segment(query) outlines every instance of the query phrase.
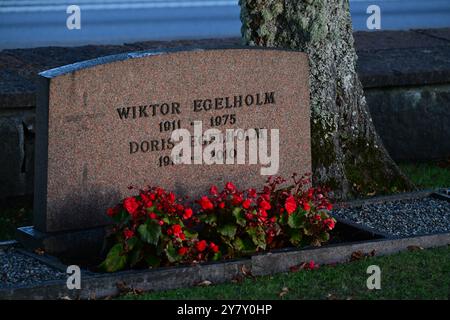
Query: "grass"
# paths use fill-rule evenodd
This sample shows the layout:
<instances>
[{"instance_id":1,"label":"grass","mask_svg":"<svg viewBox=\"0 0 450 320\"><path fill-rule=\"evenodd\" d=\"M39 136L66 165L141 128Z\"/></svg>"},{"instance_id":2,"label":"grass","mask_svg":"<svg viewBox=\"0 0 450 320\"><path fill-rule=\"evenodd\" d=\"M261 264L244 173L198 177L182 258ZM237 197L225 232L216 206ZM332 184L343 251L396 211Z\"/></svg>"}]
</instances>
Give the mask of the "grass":
<instances>
[{"instance_id":1,"label":"grass","mask_svg":"<svg viewBox=\"0 0 450 320\"><path fill-rule=\"evenodd\" d=\"M448 162L432 163L422 163L418 164L410 163L403 163L399 164L401 169L412 181L418 188L423 189L431 189L445 187L450 187L450 159Z\"/></svg>"},{"instance_id":2,"label":"grass","mask_svg":"<svg viewBox=\"0 0 450 320\"><path fill-rule=\"evenodd\" d=\"M158 292L145 293L140 295L132 294L123 295L118 299L140 299L144 300L163 299L231 299L235 300L246 299L262 300L267 299L397 299L450 299L450 246L432 249L404 252L389 256L369 258L349 263L332 266L324 266L312 271L301 270L301 271L254 278L247 278L240 283L231 283ZM369 265L378 265L381 270L381 290L367 290L366 281L369 276L366 272ZM286 293L280 295L281 291Z\"/></svg>"},{"instance_id":3,"label":"grass","mask_svg":"<svg viewBox=\"0 0 450 320\"><path fill-rule=\"evenodd\" d=\"M0 203L0 241L14 239L15 230L19 227L29 225L31 225L32 217L32 202L31 197L17 197L3 200Z\"/></svg>"}]
</instances>

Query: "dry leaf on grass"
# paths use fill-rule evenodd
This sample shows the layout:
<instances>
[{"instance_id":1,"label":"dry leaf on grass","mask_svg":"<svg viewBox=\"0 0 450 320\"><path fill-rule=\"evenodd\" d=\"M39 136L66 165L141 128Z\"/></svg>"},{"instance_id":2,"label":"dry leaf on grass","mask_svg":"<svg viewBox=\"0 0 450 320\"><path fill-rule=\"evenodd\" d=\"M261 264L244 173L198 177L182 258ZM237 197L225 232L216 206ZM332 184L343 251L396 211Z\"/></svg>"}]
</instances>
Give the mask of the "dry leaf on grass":
<instances>
[{"instance_id":1,"label":"dry leaf on grass","mask_svg":"<svg viewBox=\"0 0 450 320\"><path fill-rule=\"evenodd\" d=\"M424 248L419 246L413 245L411 245L406 248L410 251L419 251L424 250Z\"/></svg>"},{"instance_id":2,"label":"dry leaf on grass","mask_svg":"<svg viewBox=\"0 0 450 320\"><path fill-rule=\"evenodd\" d=\"M327 299L330 300L337 300L337 296L334 294L330 293L328 294L327 295Z\"/></svg>"},{"instance_id":3,"label":"dry leaf on grass","mask_svg":"<svg viewBox=\"0 0 450 320\"><path fill-rule=\"evenodd\" d=\"M282 297L289 293L289 288L285 287L284 286L279 294L279 297Z\"/></svg>"},{"instance_id":4,"label":"dry leaf on grass","mask_svg":"<svg viewBox=\"0 0 450 320\"><path fill-rule=\"evenodd\" d=\"M359 250L352 253L350 258L350 262L361 260L370 257L374 257L376 253L375 249L368 253L365 253Z\"/></svg>"},{"instance_id":5,"label":"dry leaf on grass","mask_svg":"<svg viewBox=\"0 0 450 320\"><path fill-rule=\"evenodd\" d=\"M246 277L248 278L255 279L255 275L254 277L251 271L251 266L250 268L245 265L242 265L241 270L242 274Z\"/></svg>"},{"instance_id":6,"label":"dry leaf on grass","mask_svg":"<svg viewBox=\"0 0 450 320\"><path fill-rule=\"evenodd\" d=\"M197 284L197 286L202 286L204 287L209 286L213 283L211 281L205 280Z\"/></svg>"}]
</instances>

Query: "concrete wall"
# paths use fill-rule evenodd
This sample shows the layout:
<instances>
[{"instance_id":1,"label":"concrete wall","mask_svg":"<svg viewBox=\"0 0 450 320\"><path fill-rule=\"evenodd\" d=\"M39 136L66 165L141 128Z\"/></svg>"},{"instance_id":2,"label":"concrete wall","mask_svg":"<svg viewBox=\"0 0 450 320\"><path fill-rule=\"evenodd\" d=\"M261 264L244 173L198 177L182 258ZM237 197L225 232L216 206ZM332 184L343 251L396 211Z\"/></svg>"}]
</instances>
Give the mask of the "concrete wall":
<instances>
[{"instance_id":1,"label":"concrete wall","mask_svg":"<svg viewBox=\"0 0 450 320\"><path fill-rule=\"evenodd\" d=\"M33 192L34 160L34 109L12 109L0 110L0 197L2 198L10 196L28 194Z\"/></svg>"},{"instance_id":2,"label":"concrete wall","mask_svg":"<svg viewBox=\"0 0 450 320\"><path fill-rule=\"evenodd\" d=\"M370 88L365 90L367 101L377 130L391 156L397 161L423 161L445 159L450 157L450 83L440 85L402 87Z\"/></svg>"}]
</instances>

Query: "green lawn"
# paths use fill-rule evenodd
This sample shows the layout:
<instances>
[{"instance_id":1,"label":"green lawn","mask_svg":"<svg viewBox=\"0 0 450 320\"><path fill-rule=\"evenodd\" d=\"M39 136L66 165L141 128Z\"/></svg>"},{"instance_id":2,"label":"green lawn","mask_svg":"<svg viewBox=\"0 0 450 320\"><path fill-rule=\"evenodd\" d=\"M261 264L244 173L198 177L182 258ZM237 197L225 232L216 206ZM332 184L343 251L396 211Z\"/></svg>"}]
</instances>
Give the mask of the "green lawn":
<instances>
[{"instance_id":1,"label":"green lawn","mask_svg":"<svg viewBox=\"0 0 450 320\"><path fill-rule=\"evenodd\" d=\"M399 165L401 169L412 181L418 188L423 189L428 189L444 187L450 187L450 165L442 163L439 164L429 163L414 164L410 163L403 163Z\"/></svg>"},{"instance_id":2,"label":"green lawn","mask_svg":"<svg viewBox=\"0 0 450 320\"><path fill-rule=\"evenodd\" d=\"M389 256L368 258L354 262L332 266L324 266L312 271L301 270L297 272L261 277L254 279L246 278L242 283L232 283L166 291L160 292L145 293L140 295L130 294L119 297L119 299L143 299L147 300L156 299L262 299L450 299L450 246L420 251L404 252ZM369 290L366 285L367 277L366 270L369 265L378 265L381 270L381 290ZM286 293L280 297L283 288L287 288Z\"/></svg>"}]
</instances>

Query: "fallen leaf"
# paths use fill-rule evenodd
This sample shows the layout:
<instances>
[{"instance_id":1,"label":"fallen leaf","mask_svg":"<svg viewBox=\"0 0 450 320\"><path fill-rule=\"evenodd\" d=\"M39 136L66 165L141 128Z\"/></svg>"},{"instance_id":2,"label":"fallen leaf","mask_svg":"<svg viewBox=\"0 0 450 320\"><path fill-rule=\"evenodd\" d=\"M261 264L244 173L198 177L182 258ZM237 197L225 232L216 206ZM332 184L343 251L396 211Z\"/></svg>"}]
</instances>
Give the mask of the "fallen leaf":
<instances>
[{"instance_id":1,"label":"fallen leaf","mask_svg":"<svg viewBox=\"0 0 450 320\"><path fill-rule=\"evenodd\" d=\"M45 254L45 250L41 248L38 248L34 250L35 253L39 255L43 255Z\"/></svg>"},{"instance_id":2,"label":"fallen leaf","mask_svg":"<svg viewBox=\"0 0 450 320\"><path fill-rule=\"evenodd\" d=\"M244 281L244 277L240 275L238 275L234 277L231 281L233 283L242 283Z\"/></svg>"},{"instance_id":3,"label":"fallen leaf","mask_svg":"<svg viewBox=\"0 0 450 320\"><path fill-rule=\"evenodd\" d=\"M424 250L424 248L419 246L413 245L411 245L406 248L410 251L419 251Z\"/></svg>"},{"instance_id":4,"label":"fallen leaf","mask_svg":"<svg viewBox=\"0 0 450 320\"><path fill-rule=\"evenodd\" d=\"M352 253L350 259L351 263L353 261L357 261L362 259L364 256L363 252L361 251L356 251Z\"/></svg>"},{"instance_id":5,"label":"fallen leaf","mask_svg":"<svg viewBox=\"0 0 450 320\"><path fill-rule=\"evenodd\" d=\"M330 293L328 294L327 295L327 299L330 300L337 300L337 296L334 294Z\"/></svg>"},{"instance_id":6,"label":"fallen leaf","mask_svg":"<svg viewBox=\"0 0 450 320\"><path fill-rule=\"evenodd\" d=\"M197 284L197 286L206 286L204 287L209 286L213 283L211 281L205 280Z\"/></svg>"},{"instance_id":7,"label":"fallen leaf","mask_svg":"<svg viewBox=\"0 0 450 320\"><path fill-rule=\"evenodd\" d=\"M134 288L133 290L133 294L136 295L140 295L144 293L144 290L139 288Z\"/></svg>"},{"instance_id":8,"label":"fallen leaf","mask_svg":"<svg viewBox=\"0 0 450 320\"><path fill-rule=\"evenodd\" d=\"M123 294L131 292L133 290L128 286L127 286L125 282L121 281L120 281L116 283L116 286L121 294Z\"/></svg>"},{"instance_id":9,"label":"fallen leaf","mask_svg":"<svg viewBox=\"0 0 450 320\"><path fill-rule=\"evenodd\" d=\"M350 258L350 262L361 260L370 257L374 257L376 254L376 250L373 250L368 253L365 253L361 251L356 251L352 253Z\"/></svg>"},{"instance_id":10,"label":"fallen leaf","mask_svg":"<svg viewBox=\"0 0 450 320\"><path fill-rule=\"evenodd\" d=\"M290 272L298 272L300 269L299 265L294 265L296 266L292 266L289 268Z\"/></svg>"},{"instance_id":11,"label":"fallen leaf","mask_svg":"<svg viewBox=\"0 0 450 320\"><path fill-rule=\"evenodd\" d=\"M289 293L289 288L285 287L284 286L279 294L279 297L283 297L285 295Z\"/></svg>"},{"instance_id":12,"label":"fallen leaf","mask_svg":"<svg viewBox=\"0 0 450 320\"><path fill-rule=\"evenodd\" d=\"M246 265L242 265L241 270L242 274L246 277L252 278L252 279L256 278L252 275L251 268L252 267L248 268Z\"/></svg>"}]
</instances>

